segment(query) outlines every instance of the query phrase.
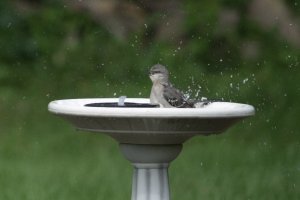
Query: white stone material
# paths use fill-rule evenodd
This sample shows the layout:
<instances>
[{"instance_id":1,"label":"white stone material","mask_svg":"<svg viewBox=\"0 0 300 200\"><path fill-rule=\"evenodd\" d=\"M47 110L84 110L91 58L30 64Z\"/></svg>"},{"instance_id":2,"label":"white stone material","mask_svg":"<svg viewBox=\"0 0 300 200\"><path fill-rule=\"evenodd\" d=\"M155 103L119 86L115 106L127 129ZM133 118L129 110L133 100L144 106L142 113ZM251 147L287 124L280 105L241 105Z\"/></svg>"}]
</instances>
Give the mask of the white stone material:
<instances>
[{"instance_id":1,"label":"white stone material","mask_svg":"<svg viewBox=\"0 0 300 200\"><path fill-rule=\"evenodd\" d=\"M120 100L117 98L92 98L90 99L71 99L52 101L49 105L49 111L58 114L66 114L73 115L90 116L123 117L163 117L167 118L170 117L174 118L191 117L206 118L210 117L213 118L243 116L249 116L254 115L254 107L250 105L237 103L227 102L215 102L211 103L206 106L199 108L143 108L124 108L110 107L112 108L104 107L88 107L84 106L85 104L101 102L117 102ZM143 98L126 98L124 102L143 103L150 103L149 99Z\"/></svg>"}]
</instances>

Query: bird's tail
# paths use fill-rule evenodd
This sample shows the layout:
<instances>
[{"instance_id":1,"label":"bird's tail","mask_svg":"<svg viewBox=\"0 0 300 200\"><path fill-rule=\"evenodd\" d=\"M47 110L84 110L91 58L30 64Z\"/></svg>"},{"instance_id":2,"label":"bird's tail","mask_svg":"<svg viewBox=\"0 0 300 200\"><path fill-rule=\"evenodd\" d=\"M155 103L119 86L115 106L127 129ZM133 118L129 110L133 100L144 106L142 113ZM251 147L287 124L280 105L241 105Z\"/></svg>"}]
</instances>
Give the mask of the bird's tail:
<instances>
[{"instance_id":1,"label":"bird's tail","mask_svg":"<svg viewBox=\"0 0 300 200\"><path fill-rule=\"evenodd\" d=\"M209 100L206 98L202 98L201 100L189 99L185 99L183 103L180 105L176 107L179 108L202 108L214 102L221 102L224 100L216 100L218 99L213 100L209 99Z\"/></svg>"},{"instance_id":2,"label":"bird's tail","mask_svg":"<svg viewBox=\"0 0 300 200\"><path fill-rule=\"evenodd\" d=\"M200 99L202 100L195 100L191 99L187 100L188 103L191 107L196 108L202 108L214 102L221 102L224 100L219 100L215 99L215 100L204 98Z\"/></svg>"}]
</instances>

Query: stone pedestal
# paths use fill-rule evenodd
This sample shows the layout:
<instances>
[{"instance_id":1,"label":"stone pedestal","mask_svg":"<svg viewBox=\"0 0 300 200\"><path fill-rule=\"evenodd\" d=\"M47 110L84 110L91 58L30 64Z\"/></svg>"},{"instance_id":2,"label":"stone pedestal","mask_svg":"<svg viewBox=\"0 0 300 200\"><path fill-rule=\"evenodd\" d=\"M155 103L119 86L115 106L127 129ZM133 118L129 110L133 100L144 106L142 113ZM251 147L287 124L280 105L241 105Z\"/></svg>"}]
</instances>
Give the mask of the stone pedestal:
<instances>
[{"instance_id":1,"label":"stone pedestal","mask_svg":"<svg viewBox=\"0 0 300 200\"><path fill-rule=\"evenodd\" d=\"M132 196L131 200L169 200L170 198L169 186L168 175L168 171L169 163L173 160L178 156L182 149L182 145L144 145L124 144L120 144L121 151L127 159L131 162L134 168L132 184Z\"/></svg>"}]
</instances>

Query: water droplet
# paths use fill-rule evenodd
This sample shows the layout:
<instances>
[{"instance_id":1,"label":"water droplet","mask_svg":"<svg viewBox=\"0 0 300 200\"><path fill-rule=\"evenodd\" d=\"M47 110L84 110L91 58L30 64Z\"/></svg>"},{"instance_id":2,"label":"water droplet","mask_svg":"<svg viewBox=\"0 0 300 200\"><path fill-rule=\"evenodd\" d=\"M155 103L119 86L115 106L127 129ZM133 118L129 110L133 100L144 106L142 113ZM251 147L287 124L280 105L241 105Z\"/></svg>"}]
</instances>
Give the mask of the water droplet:
<instances>
[{"instance_id":1,"label":"water droplet","mask_svg":"<svg viewBox=\"0 0 300 200\"><path fill-rule=\"evenodd\" d=\"M244 83L248 82L248 78L247 78L243 80L243 84L246 84Z\"/></svg>"},{"instance_id":2,"label":"water droplet","mask_svg":"<svg viewBox=\"0 0 300 200\"><path fill-rule=\"evenodd\" d=\"M207 99L207 97L201 97L201 101L206 101Z\"/></svg>"}]
</instances>

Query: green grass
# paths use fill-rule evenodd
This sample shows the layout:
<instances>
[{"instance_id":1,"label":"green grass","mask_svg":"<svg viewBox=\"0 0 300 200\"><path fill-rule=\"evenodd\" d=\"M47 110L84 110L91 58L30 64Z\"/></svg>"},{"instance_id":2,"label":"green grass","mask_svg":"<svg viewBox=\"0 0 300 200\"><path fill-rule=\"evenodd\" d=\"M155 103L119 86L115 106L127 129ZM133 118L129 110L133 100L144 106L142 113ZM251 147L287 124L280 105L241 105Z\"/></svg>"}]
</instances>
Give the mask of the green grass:
<instances>
[{"instance_id":1,"label":"green grass","mask_svg":"<svg viewBox=\"0 0 300 200\"><path fill-rule=\"evenodd\" d=\"M0 176L0 200L35 200L70 199L74 200L95 199L130 199L132 168L119 152L118 144L110 138L101 134L77 132L65 121L47 112L47 104L54 99L98 97L108 97L126 95L130 97L148 97L151 85L146 73L150 66L158 62L167 65L172 73L171 77L176 86L185 91L190 87L193 96L201 85L201 95L214 99L225 98L223 100L248 103L256 107L256 115L239 123L224 134L215 136L193 138L185 144L182 154L173 163L170 168L170 179L172 199L177 200L213 199L222 200L242 199L249 200L300 200L300 138L299 133L300 105L300 86L299 49L293 48L280 39L275 32L264 32L243 18L237 32L220 37L214 35L215 21L222 4L217 2L204 1L200 3L189 0L184 8L188 10L183 42L168 43L154 40L145 45L143 33L134 33L128 41L119 41L109 34L105 28L96 24L85 15L67 10L58 4L49 3L26 15L21 14L4 0L0 4ZM241 43L251 40L258 42L260 47L259 56L253 60L244 59L241 55ZM229 1L231 7L243 7L244 3ZM75 45L69 45L67 37L74 34Z\"/></svg>"},{"instance_id":2,"label":"green grass","mask_svg":"<svg viewBox=\"0 0 300 200\"><path fill-rule=\"evenodd\" d=\"M176 176L176 172L170 173L176 177L172 177L175 194L175 199L183 199L185 194L188 196L184 199L295 199L299 198L299 191L297 186L299 183L299 159L297 159L299 152L299 148L296 143L282 149L278 148L268 141L264 141L252 143L234 140L231 136L224 138L217 136L218 138L214 137L205 139L203 138L198 138L185 145L185 151L182 156L178 160L174 162L174 167L180 175Z\"/></svg>"},{"instance_id":3,"label":"green grass","mask_svg":"<svg viewBox=\"0 0 300 200\"><path fill-rule=\"evenodd\" d=\"M130 199L132 169L129 162L124 159L119 151L117 143L110 138L101 134L78 132L65 121L47 112L47 103L51 100L34 86L35 94L29 89L20 95L20 100L14 93L4 101L2 101L2 113L6 113L1 119L0 162L0 199L12 200L17 199L39 200L56 199ZM259 110L256 116L241 122L229 130L225 134L205 137L201 136L196 137L185 143L182 154L172 164L170 168L170 179L172 199L256 199L298 199L300 194L300 162L299 157L300 145L296 130L291 127L274 127L272 120L276 120L276 115L272 114L271 110ZM140 88L132 85L128 90L129 96L133 96ZM271 121L266 122L266 116L270 116ZM56 95L65 98L70 95ZM145 91L141 90L146 96L147 88ZM108 97L111 91L107 91ZM287 134L282 132L288 130Z\"/></svg>"},{"instance_id":4,"label":"green grass","mask_svg":"<svg viewBox=\"0 0 300 200\"><path fill-rule=\"evenodd\" d=\"M76 131L62 120L44 116L42 122L44 124L43 128L24 130L17 128L11 132L1 135L0 162L0 199L44 199L130 199L131 177L132 170L129 163L120 154L117 143L110 138L99 134L88 134ZM170 168L170 179L172 198L177 199L291 199L298 199L300 194L299 189L300 180L299 171L299 142L291 143L287 145L276 144L270 140L254 140L249 142L247 138L251 134L265 134L261 132L250 133L255 130L247 124L237 128L245 129L244 132L237 133L234 128L223 135L193 138L185 144L182 154L173 163ZM244 134L244 138L235 139L237 134ZM46 122L51 119L52 123Z\"/></svg>"}]
</instances>

